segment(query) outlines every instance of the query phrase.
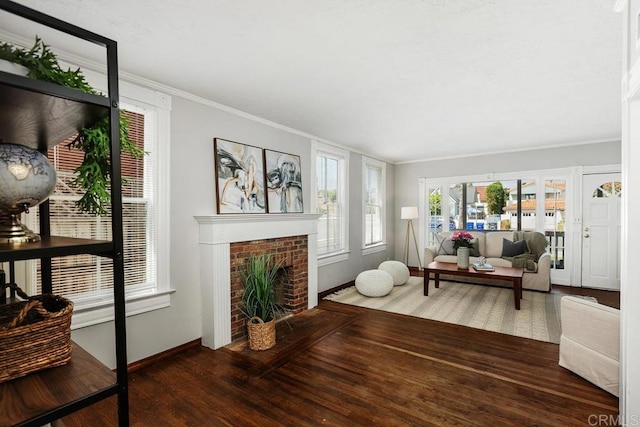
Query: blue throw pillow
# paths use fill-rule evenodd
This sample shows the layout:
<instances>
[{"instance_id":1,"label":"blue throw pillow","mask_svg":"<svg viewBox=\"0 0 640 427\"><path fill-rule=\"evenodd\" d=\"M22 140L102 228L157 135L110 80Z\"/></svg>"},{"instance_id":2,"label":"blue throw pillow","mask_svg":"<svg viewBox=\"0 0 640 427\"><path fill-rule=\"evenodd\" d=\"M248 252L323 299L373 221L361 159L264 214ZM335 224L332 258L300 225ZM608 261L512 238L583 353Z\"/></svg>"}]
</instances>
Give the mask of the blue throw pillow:
<instances>
[{"instance_id":1,"label":"blue throw pillow","mask_svg":"<svg viewBox=\"0 0 640 427\"><path fill-rule=\"evenodd\" d=\"M502 257L513 257L525 253L526 249L526 244L524 240L513 242L503 238L503 244Z\"/></svg>"}]
</instances>

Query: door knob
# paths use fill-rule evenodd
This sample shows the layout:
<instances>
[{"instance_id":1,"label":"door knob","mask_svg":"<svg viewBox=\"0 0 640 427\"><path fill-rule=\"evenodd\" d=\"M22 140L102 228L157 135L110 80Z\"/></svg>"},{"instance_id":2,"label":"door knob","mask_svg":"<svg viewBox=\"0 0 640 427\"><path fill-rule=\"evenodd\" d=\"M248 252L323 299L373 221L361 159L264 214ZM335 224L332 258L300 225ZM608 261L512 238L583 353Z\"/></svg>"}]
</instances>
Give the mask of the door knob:
<instances>
[{"instance_id":1,"label":"door knob","mask_svg":"<svg viewBox=\"0 0 640 427\"><path fill-rule=\"evenodd\" d=\"M589 238L589 234L585 234L584 236L585 238Z\"/></svg>"}]
</instances>

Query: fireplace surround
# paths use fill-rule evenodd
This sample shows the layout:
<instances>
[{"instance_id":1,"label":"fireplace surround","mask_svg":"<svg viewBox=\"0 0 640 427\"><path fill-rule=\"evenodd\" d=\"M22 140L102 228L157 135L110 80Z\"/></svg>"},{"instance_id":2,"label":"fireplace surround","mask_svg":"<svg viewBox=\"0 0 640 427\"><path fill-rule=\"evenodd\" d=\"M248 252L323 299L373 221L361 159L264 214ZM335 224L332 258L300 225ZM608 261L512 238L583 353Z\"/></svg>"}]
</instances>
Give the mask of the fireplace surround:
<instances>
[{"instance_id":1,"label":"fireplace surround","mask_svg":"<svg viewBox=\"0 0 640 427\"><path fill-rule=\"evenodd\" d=\"M202 307L202 345L215 349L227 345L244 333L240 329L244 323L239 319L232 301L237 301L239 271L236 267L244 262L242 257L261 250L273 253L283 261L283 266L292 271L292 283L285 290L285 302L294 314L317 306L317 230L318 214L243 214L231 215L195 216L199 224L200 280Z\"/></svg>"}]
</instances>

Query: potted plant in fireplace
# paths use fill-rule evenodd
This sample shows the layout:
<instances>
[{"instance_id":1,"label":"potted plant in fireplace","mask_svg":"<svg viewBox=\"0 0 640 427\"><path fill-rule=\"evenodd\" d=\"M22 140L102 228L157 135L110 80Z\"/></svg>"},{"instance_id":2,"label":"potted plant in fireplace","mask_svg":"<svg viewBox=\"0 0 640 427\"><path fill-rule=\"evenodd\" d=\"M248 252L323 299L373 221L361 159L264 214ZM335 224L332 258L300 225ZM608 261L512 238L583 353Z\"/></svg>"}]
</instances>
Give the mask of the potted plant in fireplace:
<instances>
[{"instance_id":1,"label":"potted plant in fireplace","mask_svg":"<svg viewBox=\"0 0 640 427\"><path fill-rule=\"evenodd\" d=\"M239 308L247 318L248 343L251 350L266 350L273 347L276 342L276 331L275 324L278 317L284 314L284 307L278 303L276 289L278 278L279 262L275 262L272 256L268 254L249 256L245 269L241 272L243 283L243 293Z\"/></svg>"}]
</instances>

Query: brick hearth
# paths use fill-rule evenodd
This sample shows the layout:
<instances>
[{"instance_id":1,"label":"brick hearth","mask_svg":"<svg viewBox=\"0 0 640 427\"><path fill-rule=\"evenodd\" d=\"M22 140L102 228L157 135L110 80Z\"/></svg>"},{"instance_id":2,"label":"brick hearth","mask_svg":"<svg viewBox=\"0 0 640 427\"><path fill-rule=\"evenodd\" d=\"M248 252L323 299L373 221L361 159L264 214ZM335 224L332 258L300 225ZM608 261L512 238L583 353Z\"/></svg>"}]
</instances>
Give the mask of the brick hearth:
<instances>
[{"instance_id":1,"label":"brick hearth","mask_svg":"<svg viewBox=\"0 0 640 427\"><path fill-rule=\"evenodd\" d=\"M231 309L231 340L242 338L246 335L246 319L237 307L241 299L243 285L241 272L245 269L245 265L249 257L254 255L271 254L285 272L280 275L282 289L280 293L283 299L281 302L289 313L294 314L300 313L308 308L308 240L306 235L267 239L231 243L230 248Z\"/></svg>"}]
</instances>

